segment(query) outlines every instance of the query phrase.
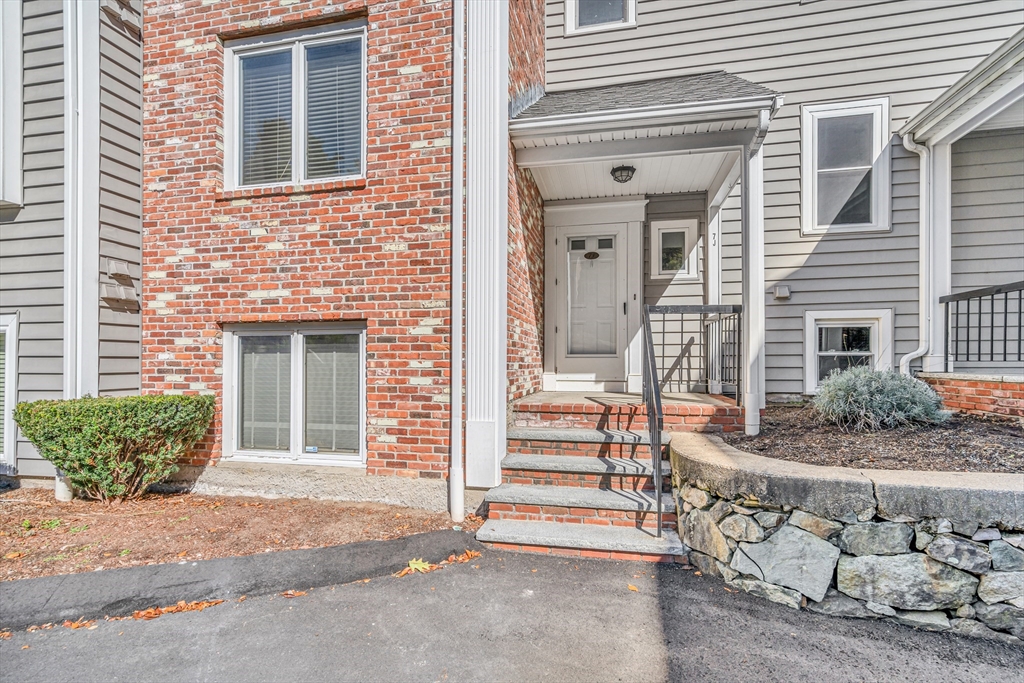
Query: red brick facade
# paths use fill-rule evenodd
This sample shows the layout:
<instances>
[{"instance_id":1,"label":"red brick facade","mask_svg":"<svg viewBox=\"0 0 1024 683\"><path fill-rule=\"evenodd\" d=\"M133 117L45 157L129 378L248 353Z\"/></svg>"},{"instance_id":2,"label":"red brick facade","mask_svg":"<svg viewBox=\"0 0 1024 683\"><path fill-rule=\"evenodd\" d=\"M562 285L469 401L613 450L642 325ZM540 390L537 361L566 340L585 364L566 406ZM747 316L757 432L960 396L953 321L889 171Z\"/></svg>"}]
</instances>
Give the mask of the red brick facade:
<instances>
[{"instance_id":1,"label":"red brick facade","mask_svg":"<svg viewBox=\"0 0 1024 683\"><path fill-rule=\"evenodd\" d=\"M508 344L508 393L511 401L540 390L542 386L543 365L544 285L544 244L543 201L530 171L518 169L515 164L515 152L510 143L509 164ZM543 0L511 0L509 21L510 107L515 113L543 95L545 72L545 55L544 36L545 6Z\"/></svg>"},{"instance_id":2,"label":"red brick facade","mask_svg":"<svg viewBox=\"0 0 1024 683\"><path fill-rule=\"evenodd\" d=\"M945 408L965 413L1024 419L1024 382L1016 381L1003 381L997 378L956 374L945 375L939 374L923 374L919 377L932 386L941 397Z\"/></svg>"},{"instance_id":3,"label":"red brick facade","mask_svg":"<svg viewBox=\"0 0 1024 683\"><path fill-rule=\"evenodd\" d=\"M222 402L223 358L221 343L224 323L360 320L367 326L367 472L443 478L447 467L450 262L451 3L414 0L307 0L290 3L253 0L147 0L145 8L144 115L144 271L142 376L144 392L211 392ZM224 40L356 18L367 23L367 134L365 179L268 191L224 190ZM199 464L221 455L222 427L219 413L212 434L200 452Z\"/></svg>"}]
</instances>

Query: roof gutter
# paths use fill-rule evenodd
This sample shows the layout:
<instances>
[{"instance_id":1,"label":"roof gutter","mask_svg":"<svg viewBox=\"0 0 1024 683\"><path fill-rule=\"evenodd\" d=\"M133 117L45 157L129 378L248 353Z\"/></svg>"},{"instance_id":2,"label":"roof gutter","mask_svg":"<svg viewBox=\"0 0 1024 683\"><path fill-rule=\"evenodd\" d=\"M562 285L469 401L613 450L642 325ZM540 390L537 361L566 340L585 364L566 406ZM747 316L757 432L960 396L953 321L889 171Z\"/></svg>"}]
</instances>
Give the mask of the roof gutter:
<instances>
[{"instance_id":1,"label":"roof gutter","mask_svg":"<svg viewBox=\"0 0 1024 683\"><path fill-rule=\"evenodd\" d=\"M906 133L902 135L902 146L920 157L919 188L919 313L919 346L913 351L903 356L899 363L899 372L904 375L910 375L910 363L926 354L931 346L931 282L932 278L931 227L931 203L932 199L931 162L931 151L927 145L915 143L914 133Z\"/></svg>"}]
</instances>

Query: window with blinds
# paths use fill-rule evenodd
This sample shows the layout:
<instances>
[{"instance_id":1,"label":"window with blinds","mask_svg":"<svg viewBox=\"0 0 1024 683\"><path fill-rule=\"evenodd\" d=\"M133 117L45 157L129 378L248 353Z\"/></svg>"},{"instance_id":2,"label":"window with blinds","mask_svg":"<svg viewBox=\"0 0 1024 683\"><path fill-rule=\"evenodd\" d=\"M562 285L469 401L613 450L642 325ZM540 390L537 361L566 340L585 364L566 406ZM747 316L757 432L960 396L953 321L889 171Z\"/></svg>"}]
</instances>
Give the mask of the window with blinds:
<instances>
[{"instance_id":1,"label":"window with blinds","mask_svg":"<svg viewBox=\"0 0 1024 683\"><path fill-rule=\"evenodd\" d=\"M260 41L252 45L227 46L234 63L236 110L233 121L236 131L229 139L229 144L238 145L233 157L238 168L233 175L240 186L270 185L357 176L362 173L365 123L363 93L364 38L361 32L322 30L278 43Z\"/></svg>"},{"instance_id":2,"label":"window with blinds","mask_svg":"<svg viewBox=\"0 0 1024 683\"><path fill-rule=\"evenodd\" d=\"M235 447L239 455L325 464L337 461L361 462L363 448L364 390L363 334L361 330L333 330L314 325L282 329L278 331L228 331L233 340L225 347L233 354L236 377L234 420Z\"/></svg>"}]
</instances>

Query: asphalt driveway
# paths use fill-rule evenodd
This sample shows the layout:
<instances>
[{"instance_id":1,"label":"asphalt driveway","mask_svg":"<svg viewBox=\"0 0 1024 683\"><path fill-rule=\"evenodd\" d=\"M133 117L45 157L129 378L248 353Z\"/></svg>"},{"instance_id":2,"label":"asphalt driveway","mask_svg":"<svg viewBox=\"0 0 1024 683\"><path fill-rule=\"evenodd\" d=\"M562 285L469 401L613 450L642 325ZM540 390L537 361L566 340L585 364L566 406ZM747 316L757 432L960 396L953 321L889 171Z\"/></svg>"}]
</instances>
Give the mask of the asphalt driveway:
<instances>
[{"instance_id":1,"label":"asphalt driveway","mask_svg":"<svg viewBox=\"0 0 1024 683\"><path fill-rule=\"evenodd\" d=\"M166 615L151 621L98 621L95 630L58 628L30 633L20 629L0 645L0 681L543 681L862 681L1024 681L1024 650L1018 647L948 635L922 632L884 623L840 619L799 612L743 594L726 592L720 582L674 566L572 559L488 551L479 560L426 574L323 587L291 600L276 595L228 601L207 611Z\"/></svg>"}]
</instances>

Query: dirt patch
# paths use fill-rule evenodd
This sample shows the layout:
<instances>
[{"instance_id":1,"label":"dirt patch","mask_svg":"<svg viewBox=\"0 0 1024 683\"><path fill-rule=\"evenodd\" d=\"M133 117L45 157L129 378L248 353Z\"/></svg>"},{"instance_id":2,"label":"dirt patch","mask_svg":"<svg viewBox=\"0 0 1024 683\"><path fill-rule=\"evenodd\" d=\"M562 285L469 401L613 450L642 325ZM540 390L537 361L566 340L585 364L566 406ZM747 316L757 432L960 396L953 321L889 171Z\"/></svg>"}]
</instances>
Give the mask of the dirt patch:
<instances>
[{"instance_id":1,"label":"dirt patch","mask_svg":"<svg viewBox=\"0 0 1024 683\"><path fill-rule=\"evenodd\" d=\"M331 501L151 494L132 502L107 505L92 501L56 502L51 490L25 488L0 491L0 581L145 565L261 553L280 550L322 547L368 540L384 540L453 527L448 514L385 505ZM461 527L475 531L484 520L471 516Z\"/></svg>"},{"instance_id":2,"label":"dirt patch","mask_svg":"<svg viewBox=\"0 0 1024 683\"><path fill-rule=\"evenodd\" d=\"M811 407L768 407L761 423L761 432L756 438L728 432L722 435L726 442L739 449L767 457L816 465L872 469L1009 473L1024 473L1024 426L1016 422L955 414L944 424L922 425L870 433L847 433L834 426L820 423Z\"/></svg>"}]
</instances>

